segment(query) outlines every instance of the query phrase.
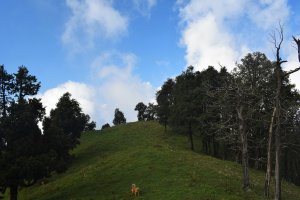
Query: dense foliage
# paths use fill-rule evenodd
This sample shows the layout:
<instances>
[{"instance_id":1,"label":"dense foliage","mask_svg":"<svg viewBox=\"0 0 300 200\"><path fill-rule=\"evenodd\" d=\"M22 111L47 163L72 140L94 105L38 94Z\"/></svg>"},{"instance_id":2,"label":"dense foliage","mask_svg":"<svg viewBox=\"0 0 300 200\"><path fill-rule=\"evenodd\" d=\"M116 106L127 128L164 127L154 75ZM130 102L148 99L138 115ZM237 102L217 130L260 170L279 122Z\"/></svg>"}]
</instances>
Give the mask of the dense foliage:
<instances>
[{"instance_id":1,"label":"dense foliage","mask_svg":"<svg viewBox=\"0 0 300 200\"><path fill-rule=\"evenodd\" d=\"M40 100L33 97L38 91L40 87L40 83L35 76L30 75L26 67L22 66L18 69L17 73L11 74L7 73L4 66L0 66L0 189L2 193L8 188L10 189L10 200L16 200L19 188L33 185L40 179L50 176L53 171L62 172L67 168L71 158L69 151L75 147L79 142L80 135L88 123L89 117L82 112L78 102L70 97L69 93L64 94L60 99L57 105L57 108L51 111L50 117L44 118L45 110ZM41 131L38 124L43 121L44 132Z\"/></svg>"},{"instance_id":2,"label":"dense foliage","mask_svg":"<svg viewBox=\"0 0 300 200\"><path fill-rule=\"evenodd\" d=\"M44 135L44 139L49 145L45 144L47 152L51 152L51 156L52 156L50 165L54 171L58 172L64 172L67 168L71 160L71 156L69 151L76 147L79 143L79 139L87 124L90 116L84 114L81 109L78 102L74 99L71 99L71 93L65 93L59 100L57 104L55 109L51 110L49 117L45 117L43 123Z\"/></svg>"},{"instance_id":3,"label":"dense foliage","mask_svg":"<svg viewBox=\"0 0 300 200\"><path fill-rule=\"evenodd\" d=\"M120 108L116 108L114 114L113 124L116 125L124 124L126 123L126 119L123 112L118 109Z\"/></svg>"},{"instance_id":4,"label":"dense foliage","mask_svg":"<svg viewBox=\"0 0 300 200\"><path fill-rule=\"evenodd\" d=\"M138 116L137 114L138 121L148 121L156 119L157 115L157 107L153 103L149 103L148 106L143 103L144 102L139 102L136 106L134 110L137 111L138 111Z\"/></svg>"},{"instance_id":5,"label":"dense foliage","mask_svg":"<svg viewBox=\"0 0 300 200\"><path fill-rule=\"evenodd\" d=\"M110 128L110 127L109 123L107 123L103 125L102 126L101 130L108 128Z\"/></svg>"},{"instance_id":6,"label":"dense foliage","mask_svg":"<svg viewBox=\"0 0 300 200\"><path fill-rule=\"evenodd\" d=\"M178 132L186 134L189 138L191 150L198 149L195 145L195 138L201 138L201 147L203 152L216 157L231 160L235 160L243 165L245 169L251 167L258 169L266 169L266 164L268 133L274 105L274 100L276 88L275 71L275 64L268 60L264 54L257 52L245 56L232 72L228 73L225 67L218 71L211 67L199 72L190 67L180 75L173 79L168 79L157 93L156 97L158 105L158 118L161 123L170 127ZM283 143L282 147L283 153L281 157L281 162L283 167L281 171L283 177L299 185L300 185L300 162L298 158L300 154L299 143L300 138L299 129L299 121L300 95L294 85L290 84L288 77L284 77L282 89L282 98L281 109L283 109L285 114L280 124L282 132L281 137ZM249 183L245 180L244 190L249 187Z\"/></svg>"}]
</instances>

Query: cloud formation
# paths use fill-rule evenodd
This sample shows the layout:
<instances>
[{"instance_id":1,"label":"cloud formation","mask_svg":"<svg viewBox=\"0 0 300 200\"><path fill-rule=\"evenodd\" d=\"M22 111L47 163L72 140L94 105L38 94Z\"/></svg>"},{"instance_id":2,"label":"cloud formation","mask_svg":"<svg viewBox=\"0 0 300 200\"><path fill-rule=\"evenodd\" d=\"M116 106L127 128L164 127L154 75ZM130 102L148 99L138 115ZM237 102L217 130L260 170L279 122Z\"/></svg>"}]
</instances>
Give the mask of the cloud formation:
<instances>
[{"instance_id":1,"label":"cloud formation","mask_svg":"<svg viewBox=\"0 0 300 200\"><path fill-rule=\"evenodd\" d=\"M96 57L89 65L92 75L89 85L85 85L87 90L87 99L83 99L89 104L82 103L82 107L95 119L99 128L104 123L112 123L115 108L120 108L124 113L128 121L136 121L136 111L134 111L135 105L142 100L145 104L154 99L155 91L149 82L143 81L133 72L137 62L137 58L134 54L128 53L120 53L116 51L108 52L102 47L96 51L102 51L108 53L102 53ZM90 48L95 47L97 41L108 41L108 44L118 39L122 36L127 33L130 19L113 6L118 1L108 0L66 0L66 5L71 11L71 16L65 24L65 29L62 35L62 42L70 49L71 53L81 53ZM157 0L132 0L128 3L133 9L141 15L149 16L151 10L156 4ZM72 84L65 83L49 90L41 95L43 99L47 98L50 94L56 97L60 95L61 91L71 89L70 93L76 98L78 93L82 93L81 88L77 90L72 90L73 86L80 85L80 83L71 82ZM52 108L55 104L49 101L43 100L45 105Z\"/></svg>"},{"instance_id":2,"label":"cloud formation","mask_svg":"<svg viewBox=\"0 0 300 200\"><path fill-rule=\"evenodd\" d=\"M252 40L248 41L239 38L243 37L248 38L247 32L255 30L267 31L276 26L279 20L284 23L288 19L289 11L287 0L230 0L224 1L214 0L210 1L202 0L178 0L177 4L179 8L180 24L182 36L179 43L186 48L186 54L185 58L188 65L194 65L197 70L201 70L205 68L209 65L215 66L217 68L221 65L232 69L235 65L245 54L250 48ZM253 39L258 39L258 34Z\"/></svg>"},{"instance_id":3,"label":"cloud formation","mask_svg":"<svg viewBox=\"0 0 300 200\"><path fill-rule=\"evenodd\" d=\"M277 25L279 21L285 22L288 18L290 13L290 10L288 4L288 0L266 0L252 1L248 0L247 4L245 6L245 11L248 11L248 15L251 20L260 28L267 30Z\"/></svg>"},{"instance_id":4,"label":"cloud formation","mask_svg":"<svg viewBox=\"0 0 300 200\"><path fill-rule=\"evenodd\" d=\"M55 108L59 98L66 92L70 92L75 99L79 102L83 112L90 115L92 119L97 122L97 127L100 128L105 123L112 123L115 108L119 108L125 115L128 122L137 121L137 112L133 110L138 102L143 102L146 104L154 101L155 95L155 90L149 82L142 81L133 71L137 61L137 57L133 54L124 54L116 52L102 54L95 59L91 65L93 80L92 82L88 84L69 81L57 86L37 95L37 97L42 99L43 106L46 106L46 114L49 115L51 109Z\"/></svg>"},{"instance_id":5,"label":"cloud formation","mask_svg":"<svg viewBox=\"0 0 300 200\"><path fill-rule=\"evenodd\" d=\"M124 112L126 118L128 122L137 121L137 113L133 110L138 102L143 102L146 104L149 102L154 100L155 90L149 82L145 82L140 79L133 71L135 67L137 61L137 57L133 54L124 54L116 52L112 52L103 54L96 58L92 64L95 76L100 81L97 90L98 96L98 100L101 104L99 112L101 116L100 117L102 121L106 120L108 122L112 121L115 108L120 108L120 110Z\"/></svg>"},{"instance_id":6,"label":"cloud formation","mask_svg":"<svg viewBox=\"0 0 300 200\"><path fill-rule=\"evenodd\" d=\"M65 29L62 36L62 40L63 44L70 46L73 51L81 51L87 48L93 47L94 40L98 38L110 39L114 39L122 35L127 32L128 24L128 18L120 13L120 12L113 7L112 1L108 0L66 0L66 6L71 9L72 15L66 23L65 25Z\"/></svg>"},{"instance_id":7,"label":"cloud formation","mask_svg":"<svg viewBox=\"0 0 300 200\"><path fill-rule=\"evenodd\" d=\"M88 114L92 117L94 117L96 113L95 90L93 87L88 85L84 83L81 83L70 81L67 82L62 84L48 90L43 93L39 93L36 97L42 99L43 106L47 107L46 108L46 115L49 116L51 109L57 108L56 107L56 105L59 99L63 94L67 92L71 93L71 97L77 100L79 103L84 113Z\"/></svg>"}]
</instances>

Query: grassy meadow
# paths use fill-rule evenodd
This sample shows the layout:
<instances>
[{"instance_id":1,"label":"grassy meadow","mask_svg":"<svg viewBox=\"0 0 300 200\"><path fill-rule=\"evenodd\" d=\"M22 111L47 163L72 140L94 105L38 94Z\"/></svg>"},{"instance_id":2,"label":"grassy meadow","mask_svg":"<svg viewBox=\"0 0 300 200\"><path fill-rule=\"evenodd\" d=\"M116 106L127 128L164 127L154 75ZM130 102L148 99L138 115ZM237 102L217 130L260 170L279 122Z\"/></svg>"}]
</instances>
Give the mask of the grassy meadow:
<instances>
[{"instance_id":1,"label":"grassy meadow","mask_svg":"<svg viewBox=\"0 0 300 200\"><path fill-rule=\"evenodd\" d=\"M44 184L39 183L32 187L21 189L19 195L19 200L123 200L138 199L161 200L253 200L265 199L263 195L264 172L254 170L250 170L251 191L244 193L241 188L241 168L238 163L216 159L212 157L190 151L187 137L175 134L169 131L164 132L164 128L156 122L136 122L111 128L101 131L87 132L82 135L81 144L73 151L75 158L73 164L65 173L53 176L46 180ZM283 200L300 200L300 188L289 183L283 182ZM136 197L131 194L130 187L133 182L141 189L140 196Z\"/></svg>"}]
</instances>

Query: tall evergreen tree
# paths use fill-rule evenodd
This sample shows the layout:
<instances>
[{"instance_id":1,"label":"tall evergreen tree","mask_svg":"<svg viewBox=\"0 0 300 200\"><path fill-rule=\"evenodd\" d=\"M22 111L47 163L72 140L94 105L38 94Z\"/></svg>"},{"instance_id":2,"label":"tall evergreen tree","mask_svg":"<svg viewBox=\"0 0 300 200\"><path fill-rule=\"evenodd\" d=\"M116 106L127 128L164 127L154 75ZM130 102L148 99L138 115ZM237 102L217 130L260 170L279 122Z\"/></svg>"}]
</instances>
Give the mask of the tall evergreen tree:
<instances>
[{"instance_id":1,"label":"tall evergreen tree","mask_svg":"<svg viewBox=\"0 0 300 200\"><path fill-rule=\"evenodd\" d=\"M41 143L43 137L37 123L42 120L45 111L39 99L30 98L31 95L35 95L38 91L39 85L35 76L29 75L27 68L23 67L20 67L18 73L10 75L5 72L4 67L1 67L2 91L5 97L2 100L2 115L0 119L1 142L0 163L0 189L10 188L10 200L17 200L18 188L21 186L29 186L35 183L39 179L44 177L50 174L47 163L48 157L49 159L47 152L43 151L43 147ZM21 71L27 72L21 76ZM11 80L13 84L9 84ZM19 85L22 85L21 90Z\"/></svg>"},{"instance_id":2,"label":"tall evergreen tree","mask_svg":"<svg viewBox=\"0 0 300 200\"><path fill-rule=\"evenodd\" d=\"M159 122L160 123L164 125L166 131L166 129L168 124L171 113L171 107L174 103L174 101L173 92L175 83L174 80L170 79L168 79L163 85L161 89L156 93L157 109L157 114Z\"/></svg>"},{"instance_id":3,"label":"tall evergreen tree","mask_svg":"<svg viewBox=\"0 0 300 200\"><path fill-rule=\"evenodd\" d=\"M2 117L6 117L8 104L11 99L10 96L12 84L13 77L12 75L7 73L3 65L1 65L0 68L0 112L1 110L0 115L2 115Z\"/></svg>"},{"instance_id":4,"label":"tall evergreen tree","mask_svg":"<svg viewBox=\"0 0 300 200\"><path fill-rule=\"evenodd\" d=\"M76 100L71 98L71 94L67 92L61 97L56 105L55 109L51 110L50 116L45 118L43 122L44 134L45 142L46 142L45 146L52 152L53 157L51 165L55 171L60 172L65 171L71 162L71 158L70 151L78 145L81 134L85 129L87 124L90 117L84 114L81 109L79 104Z\"/></svg>"},{"instance_id":5,"label":"tall evergreen tree","mask_svg":"<svg viewBox=\"0 0 300 200\"><path fill-rule=\"evenodd\" d=\"M16 98L17 96L17 100L20 101L24 100L24 97L28 95L36 95L40 87L40 82L38 82L36 77L29 74L29 73L28 69L24 66L20 66L17 73L14 74L14 81L12 89L12 91L15 95Z\"/></svg>"},{"instance_id":6,"label":"tall evergreen tree","mask_svg":"<svg viewBox=\"0 0 300 200\"><path fill-rule=\"evenodd\" d=\"M199 93L199 87L197 87L196 75L193 70L195 69L191 66L180 75L176 77L176 82L173 93L174 97L174 104L171 106L170 125L174 128L186 133L189 139L190 143L190 147L194 152L193 130L198 123L199 123L198 118L201 109L197 101L203 93Z\"/></svg>"}]
</instances>

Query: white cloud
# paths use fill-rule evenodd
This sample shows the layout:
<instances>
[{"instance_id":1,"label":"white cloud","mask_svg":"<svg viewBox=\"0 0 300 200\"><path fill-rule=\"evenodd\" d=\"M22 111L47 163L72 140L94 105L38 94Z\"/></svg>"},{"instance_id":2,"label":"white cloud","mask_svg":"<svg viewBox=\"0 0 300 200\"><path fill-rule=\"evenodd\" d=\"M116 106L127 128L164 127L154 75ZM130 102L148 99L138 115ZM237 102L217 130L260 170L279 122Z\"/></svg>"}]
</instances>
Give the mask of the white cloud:
<instances>
[{"instance_id":1,"label":"white cloud","mask_svg":"<svg viewBox=\"0 0 300 200\"><path fill-rule=\"evenodd\" d=\"M155 90L149 82L144 82L137 76L133 72L134 67L136 63L136 56L133 54L123 54L116 52L108 53L101 55L94 61L92 66L96 76L100 80L100 84L97 88L98 97L97 98L101 105L102 105L99 110L101 121L111 123L113 116L115 108L120 108L120 110L124 112L126 118L129 122L137 120L137 112L133 110L138 102L143 102L146 104L153 100L155 94Z\"/></svg>"},{"instance_id":2,"label":"white cloud","mask_svg":"<svg viewBox=\"0 0 300 200\"><path fill-rule=\"evenodd\" d=\"M249 37L249 32L258 31L269 34L270 29L277 26L279 19L283 24L287 19L289 15L289 10L286 0L275 0L271 1L267 0L228 0L224 1L214 0L209 1L203 0L178 0L177 4L179 8L180 24L182 36L179 43L186 48L186 59L187 65L193 65L198 70L206 69L209 64L219 69L219 64L224 65L230 69L234 67L236 62L246 53L245 50L250 50L254 43L260 39L261 35L254 34ZM253 46L259 46L263 47L268 45L259 43ZM245 40L244 38L251 38L251 40ZM276 18L274 15L276 12Z\"/></svg>"},{"instance_id":3,"label":"white cloud","mask_svg":"<svg viewBox=\"0 0 300 200\"><path fill-rule=\"evenodd\" d=\"M250 1L248 7L247 5L248 14L251 20L253 20L260 28L265 29L269 29L277 25L279 21L283 21L283 22L287 20L289 16L289 13L288 0L259 0L259 3L258 3L254 1Z\"/></svg>"},{"instance_id":4,"label":"white cloud","mask_svg":"<svg viewBox=\"0 0 300 200\"><path fill-rule=\"evenodd\" d=\"M41 98L42 100L43 105L46 106L46 115L49 116L50 112L50 110L56 108L56 105L59 99L63 94L67 92L71 93L71 97L77 100L79 103L84 113L88 114L92 117L94 117L96 113L95 112L96 107L95 94L95 90L93 87L83 83L74 82L72 81L68 81L68 82L61 84L54 88L48 90L43 93L39 93L36 98Z\"/></svg>"},{"instance_id":5,"label":"white cloud","mask_svg":"<svg viewBox=\"0 0 300 200\"><path fill-rule=\"evenodd\" d=\"M127 32L128 22L127 17L123 15L112 6L112 1L108 0L66 0L66 5L72 10L72 15L66 23L64 32L62 36L62 40L64 44L71 46L73 51L81 51L87 48L92 47L95 39L98 38L111 39L115 39L119 37L123 34Z\"/></svg>"},{"instance_id":6,"label":"white cloud","mask_svg":"<svg viewBox=\"0 0 300 200\"><path fill-rule=\"evenodd\" d=\"M235 47L233 36L231 34L229 29L223 24L225 19L235 16L242 12L242 7L246 0L213 1L203 1L191 0L187 5L179 2L181 6L180 11L181 22L183 25L181 43L186 49L186 57L187 65L193 65L197 70L201 70L212 64L218 69L219 65L225 66L231 69L235 66L235 63L240 56L241 50Z\"/></svg>"},{"instance_id":7,"label":"white cloud","mask_svg":"<svg viewBox=\"0 0 300 200\"><path fill-rule=\"evenodd\" d=\"M300 67L300 63L298 59L298 56L297 49L292 46L291 43L285 42L288 43L284 48L283 51L287 52L287 56L286 60L289 61L283 65L285 66L282 68L286 71L294 70L295 69L299 67ZM291 83L295 84L297 89L300 90L300 71L297 71L289 76ZM293 45L295 45L294 43Z\"/></svg>"},{"instance_id":8,"label":"white cloud","mask_svg":"<svg viewBox=\"0 0 300 200\"><path fill-rule=\"evenodd\" d=\"M215 18L212 14L208 14L207 16L199 18L199 19L189 23L185 30L183 32L183 36L180 44L186 45L186 59L189 65L194 65L197 69L201 69L205 68L210 65L217 67L221 64L230 67L234 66L235 62L238 58L238 54L232 45L233 41L231 37L228 33L221 31L223 30L217 22Z\"/></svg>"},{"instance_id":9,"label":"white cloud","mask_svg":"<svg viewBox=\"0 0 300 200\"><path fill-rule=\"evenodd\" d=\"M137 59L134 54L124 54L116 52L102 54L92 62L93 83L88 84L69 81L37 95L37 98L41 98L44 106L46 106L46 115L49 115L51 109L55 108L59 98L65 93L67 92L71 93L73 98L79 102L83 112L90 115L93 121L97 121L97 127L100 128L105 123L112 123L115 108L119 108L125 115L128 122L137 121L137 112L133 110L138 102L143 102L146 104L154 101L155 95L155 90L149 82L144 82L136 75L133 72Z\"/></svg>"},{"instance_id":10,"label":"white cloud","mask_svg":"<svg viewBox=\"0 0 300 200\"><path fill-rule=\"evenodd\" d=\"M224 1L214 0L209 1L203 0L192 0L188 1L181 1L183 2L178 1L178 4L183 7L180 8L180 15L183 21L192 21L199 18L204 17L209 13L213 14L218 16L219 19L228 18L238 15L238 14L243 12L243 9L244 5L250 0L228 0Z\"/></svg>"}]
</instances>

